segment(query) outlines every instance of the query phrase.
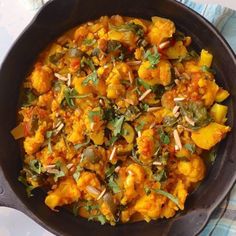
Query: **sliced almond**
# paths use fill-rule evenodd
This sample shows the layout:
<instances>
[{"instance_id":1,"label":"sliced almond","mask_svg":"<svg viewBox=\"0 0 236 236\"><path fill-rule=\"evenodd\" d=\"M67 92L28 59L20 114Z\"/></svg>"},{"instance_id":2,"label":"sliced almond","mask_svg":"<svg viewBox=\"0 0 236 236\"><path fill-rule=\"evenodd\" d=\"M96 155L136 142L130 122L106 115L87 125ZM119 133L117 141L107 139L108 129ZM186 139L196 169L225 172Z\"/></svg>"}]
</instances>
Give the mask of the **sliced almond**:
<instances>
[{"instance_id":1,"label":"sliced almond","mask_svg":"<svg viewBox=\"0 0 236 236\"><path fill-rule=\"evenodd\" d=\"M102 198L106 191L106 187L99 195L96 200L100 200Z\"/></svg>"},{"instance_id":2,"label":"sliced almond","mask_svg":"<svg viewBox=\"0 0 236 236\"><path fill-rule=\"evenodd\" d=\"M183 97L178 97L174 98L175 103L176 102L183 101L186 99Z\"/></svg>"},{"instance_id":3,"label":"sliced almond","mask_svg":"<svg viewBox=\"0 0 236 236\"><path fill-rule=\"evenodd\" d=\"M93 195L99 195L100 193L101 192L94 187L89 185L87 186L86 187L87 192Z\"/></svg>"},{"instance_id":4,"label":"sliced almond","mask_svg":"<svg viewBox=\"0 0 236 236\"><path fill-rule=\"evenodd\" d=\"M117 147L114 147L112 150L111 154L109 158L110 161L112 161L116 153L117 149Z\"/></svg>"},{"instance_id":5,"label":"sliced almond","mask_svg":"<svg viewBox=\"0 0 236 236\"><path fill-rule=\"evenodd\" d=\"M179 77L180 77L180 74L177 68L175 67L174 66L174 71L176 76Z\"/></svg>"},{"instance_id":6,"label":"sliced almond","mask_svg":"<svg viewBox=\"0 0 236 236\"><path fill-rule=\"evenodd\" d=\"M68 81L68 78L65 77L57 73L54 73L54 76L60 80L62 81L66 81L64 82Z\"/></svg>"},{"instance_id":7,"label":"sliced almond","mask_svg":"<svg viewBox=\"0 0 236 236\"><path fill-rule=\"evenodd\" d=\"M184 116L184 117L186 121L187 122L192 126L196 125L195 124L195 123L192 119L187 116Z\"/></svg>"},{"instance_id":8,"label":"sliced almond","mask_svg":"<svg viewBox=\"0 0 236 236\"><path fill-rule=\"evenodd\" d=\"M166 48L170 46L170 41L167 41L160 43L158 47L159 49L163 49Z\"/></svg>"},{"instance_id":9,"label":"sliced almond","mask_svg":"<svg viewBox=\"0 0 236 236\"><path fill-rule=\"evenodd\" d=\"M173 109L172 113L173 111L173 115L174 114L178 112L180 108L180 107L176 105Z\"/></svg>"},{"instance_id":10,"label":"sliced almond","mask_svg":"<svg viewBox=\"0 0 236 236\"><path fill-rule=\"evenodd\" d=\"M154 112L158 110L162 109L162 107L151 107L147 109L147 112Z\"/></svg>"},{"instance_id":11,"label":"sliced almond","mask_svg":"<svg viewBox=\"0 0 236 236\"><path fill-rule=\"evenodd\" d=\"M145 91L139 99L139 101L141 101L148 95L153 91L150 89L149 89Z\"/></svg>"},{"instance_id":12,"label":"sliced almond","mask_svg":"<svg viewBox=\"0 0 236 236\"><path fill-rule=\"evenodd\" d=\"M175 129L173 132L173 137L174 135L175 144L179 147L177 148L182 149L182 145L179 135L178 131Z\"/></svg>"},{"instance_id":13,"label":"sliced almond","mask_svg":"<svg viewBox=\"0 0 236 236\"><path fill-rule=\"evenodd\" d=\"M129 61L125 63L128 64L130 66L136 66L141 64L143 62L141 61Z\"/></svg>"},{"instance_id":14,"label":"sliced almond","mask_svg":"<svg viewBox=\"0 0 236 236\"><path fill-rule=\"evenodd\" d=\"M158 165L158 166L162 165L162 163L157 161L153 162L153 165Z\"/></svg>"}]
</instances>

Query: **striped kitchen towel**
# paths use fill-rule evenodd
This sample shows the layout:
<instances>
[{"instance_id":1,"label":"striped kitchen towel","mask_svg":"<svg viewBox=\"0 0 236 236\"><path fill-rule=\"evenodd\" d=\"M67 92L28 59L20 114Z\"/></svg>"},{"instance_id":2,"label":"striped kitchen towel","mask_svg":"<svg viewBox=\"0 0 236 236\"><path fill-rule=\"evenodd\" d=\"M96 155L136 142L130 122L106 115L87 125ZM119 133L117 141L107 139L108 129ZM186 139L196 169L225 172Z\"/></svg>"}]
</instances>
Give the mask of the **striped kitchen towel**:
<instances>
[{"instance_id":1,"label":"striped kitchen towel","mask_svg":"<svg viewBox=\"0 0 236 236\"><path fill-rule=\"evenodd\" d=\"M217 27L217 28L222 34L226 39L234 51L236 53L236 12L230 9L221 6L216 4L199 4L192 1L186 0L177 0L179 1L196 11L206 18L209 21ZM200 234L200 236L236 236L236 184L229 194L226 198L222 204L214 211L209 222L204 229Z\"/></svg>"}]
</instances>

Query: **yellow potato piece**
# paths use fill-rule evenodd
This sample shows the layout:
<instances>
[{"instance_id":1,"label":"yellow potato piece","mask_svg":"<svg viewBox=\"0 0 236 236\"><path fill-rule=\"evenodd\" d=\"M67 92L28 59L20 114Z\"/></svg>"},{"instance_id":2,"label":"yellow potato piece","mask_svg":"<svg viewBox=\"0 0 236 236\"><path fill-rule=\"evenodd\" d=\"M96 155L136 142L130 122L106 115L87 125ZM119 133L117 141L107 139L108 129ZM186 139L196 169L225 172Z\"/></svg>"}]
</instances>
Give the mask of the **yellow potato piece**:
<instances>
[{"instance_id":1,"label":"yellow potato piece","mask_svg":"<svg viewBox=\"0 0 236 236\"><path fill-rule=\"evenodd\" d=\"M215 122L219 123L223 123L227 120L226 117L228 109L228 107L220 104L215 103L212 107L210 111L210 113L213 118Z\"/></svg>"},{"instance_id":2,"label":"yellow potato piece","mask_svg":"<svg viewBox=\"0 0 236 236\"><path fill-rule=\"evenodd\" d=\"M213 58L213 55L211 54L207 51L203 49L201 52L199 63L200 66L204 66L211 67L212 62Z\"/></svg>"},{"instance_id":3,"label":"yellow potato piece","mask_svg":"<svg viewBox=\"0 0 236 236\"><path fill-rule=\"evenodd\" d=\"M207 126L200 129L196 131L192 132L191 137L195 144L201 148L207 150L209 150L224 138L225 134L230 131L230 127L228 126L226 126L213 122Z\"/></svg>"}]
</instances>

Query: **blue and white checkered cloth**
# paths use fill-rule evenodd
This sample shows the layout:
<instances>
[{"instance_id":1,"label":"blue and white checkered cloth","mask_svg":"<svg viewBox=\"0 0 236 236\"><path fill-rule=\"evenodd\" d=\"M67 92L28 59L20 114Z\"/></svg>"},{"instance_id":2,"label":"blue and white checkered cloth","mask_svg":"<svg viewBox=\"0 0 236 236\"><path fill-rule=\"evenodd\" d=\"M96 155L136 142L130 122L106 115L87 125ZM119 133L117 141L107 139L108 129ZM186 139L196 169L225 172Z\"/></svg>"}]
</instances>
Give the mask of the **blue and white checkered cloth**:
<instances>
[{"instance_id":1,"label":"blue and white checkered cloth","mask_svg":"<svg viewBox=\"0 0 236 236\"><path fill-rule=\"evenodd\" d=\"M216 4L198 4L194 2L187 0L178 0L199 13L205 17L210 22L217 27L217 28L222 34L226 39L234 51L236 53L236 12L230 9L221 6ZM230 194L226 198L222 204L214 211L209 222L205 228L201 233L200 236L236 236L236 184Z\"/></svg>"}]
</instances>

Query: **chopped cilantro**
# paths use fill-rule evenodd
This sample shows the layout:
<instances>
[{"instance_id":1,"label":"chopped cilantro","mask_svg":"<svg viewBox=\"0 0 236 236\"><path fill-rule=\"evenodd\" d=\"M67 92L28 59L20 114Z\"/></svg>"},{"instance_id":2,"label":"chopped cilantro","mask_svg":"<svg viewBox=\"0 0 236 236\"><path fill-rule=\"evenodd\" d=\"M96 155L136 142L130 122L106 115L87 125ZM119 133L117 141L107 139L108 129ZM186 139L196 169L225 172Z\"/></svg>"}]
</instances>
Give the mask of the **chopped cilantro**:
<instances>
[{"instance_id":1,"label":"chopped cilantro","mask_svg":"<svg viewBox=\"0 0 236 236\"><path fill-rule=\"evenodd\" d=\"M153 177L155 181L162 182L166 180L167 179L167 175L165 170L163 169L161 170L160 170L153 174Z\"/></svg>"},{"instance_id":2,"label":"chopped cilantro","mask_svg":"<svg viewBox=\"0 0 236 236\"><path fill-rule=\"evenodd\" d=\"M156 66L159 62L160 60L160 56L159 54L156 46L154 46L154 52L152 53L150 49L146 51L145 56L144 54L144 58L148 60L151 66L149 67L153 69L154 68L156 68Z\"/></svg>"},{"instance_id":3,"label":"chopped cilantro","mask_svg":"<svg viewBox=\"0 0 236 236\"><path fill-rule=\"evenodd\" d=\"M83 44L89 46L91 46L95 44L96 43L96 39L84 39L82 43Z\"/></svg>"},{"instance_id":4,"label":"chopped cilantro","mask_svg":"<svg viewBox=\"0 0 236 236\"><path fill-rule=\"evenodd\" d=\"M32 160L29 162L29 166L31 170L38 174L41 174L42 170L42 164L37 160Z\"/></svg>"},{"instance_id":5,"label":"chopped cilantro","mask_svg":"<svg viewBox=\"0 0 236 236\"><path fill-rule=\"evenodd\" d=\"M196 150L196 145L194 144L186 143L184 146L187 150L191 152L192 155Z\"/></svg>"},{"instance_id":6,"label":"chopped cilantro","mask_svg":"<svg viewBox=\"0 0 236 236\"><path fill-rule=\"evenodd\" d=\"M89 85L87 84L91 81L94 85L98 85L99 80L98 77L97 73L98 72L94 71L86 77L82 83L84 85Z\"/></svg>"},{"instance_id":7,"label":"chopped cilantro","mask_svg":"<svg viewBox=\"0 0 236 236\"><path fill-rule=\"evenodd\" d=\"M114 192L112 193L116 193L115 194L120 192L121 191L120 188L115 180L113 174L109 179L108 184L109 188Z\"/></svg>"},{"instance_id":8,"label":"chopped cilantro","mask_svg":"<svg viewBox=\"0 0 236 236\"><path fill-rule=\"evenodd\" d=\"M21 176L19 176L18 179L18 181L22 183L26 188L26 192L28 197L32 197L33 196L32 191L32 190L36 188L29 184L28 183L25 177Z\"/></svg>"},{"instance_id":9,"label":"chopped cilantro","mask_svg":"<svg viewBox=\"0 0 236 236\"><path fill-rule=\"evenodd\" d=\"M83 169L80 165L77 165L76 169L73 175L73 177L75 180L76 181L79 179L80 175L80 174Z\"/></svg>"},{"instance_id":10,"label":"chopped cilantro","mask_svg":"<svg viewBox=\"0 0 236 236\"><path fill-rule=\"evenodd\" d=\"M161 127L159 130L160 139L163 144L169 144L170 143L170 139L168 134L165 132L164 131Z\"/></svg>"},{"instance_id":11,"label":"chopped cilantro","mask_svg":"<svg viewBox=\"0 0 236 236\"><path fill-rule=\"evenodd\" d=\"M178 198L171 194L163 190L159 189L153 189L154 193L155 191L156 193L164 196L171 200L173 202L180 208L179 202Z\"/></svg>"},{"instance_id":12,"label":"chopped cilantro","mask_svg":"<svg viewBox=\"0 0 236 236\"><path fill-rule=\"evenodd\" d=\"M113 124L114 124L114 132L113 130L114 136L118 136L116 135L121 134L123 124L124 120L124 118L126 117L122 116L121 117L115 120Z\"/></svg>"},{"instance_id":13,"label":"chopped cilantro","mask_svg":"<svg viewBox=\"0 0 236 236\"><path fill-rule=\"evenodd\" d=\"M201 68L202 71L204 72L208 72L214 74L216 73L214 70L205 65L204 64Z\"/></svg>"}]
</instances>

